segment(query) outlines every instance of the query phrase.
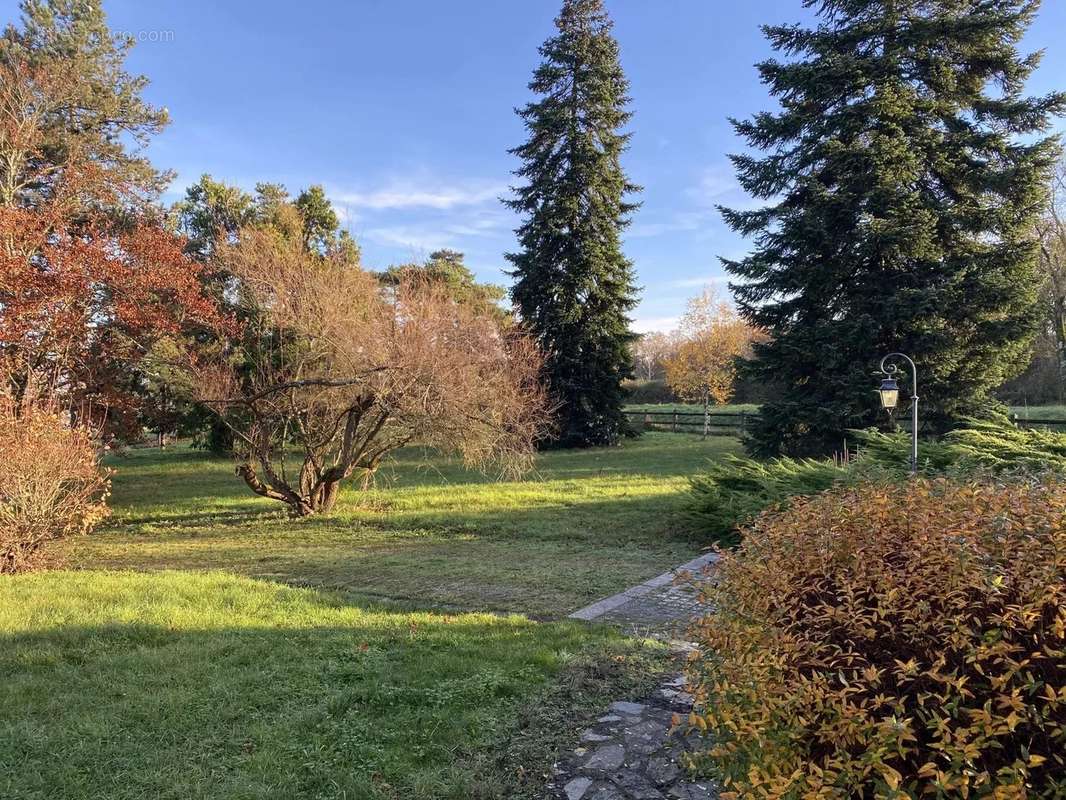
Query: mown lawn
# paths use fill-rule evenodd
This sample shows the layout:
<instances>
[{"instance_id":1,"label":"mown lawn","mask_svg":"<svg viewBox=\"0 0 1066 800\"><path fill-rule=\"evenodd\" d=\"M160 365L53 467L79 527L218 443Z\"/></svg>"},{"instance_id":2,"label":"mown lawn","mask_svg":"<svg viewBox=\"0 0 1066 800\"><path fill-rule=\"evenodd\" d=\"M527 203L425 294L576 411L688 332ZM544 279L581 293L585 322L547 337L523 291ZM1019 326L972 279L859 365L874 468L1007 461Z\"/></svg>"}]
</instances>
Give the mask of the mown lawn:
<instances>
[{"instance_id":1,"label":"mown lawn","mask_svg":"<svg viewBox=\"0 0 1066 800\"><path fill-rule=\"evenodd\" d=\"M1066 406L1060 405L1048 405L1046 406L1017 406L1011 407L1011 413L1016 415L1022 419L1066 420Z\"/></svg>"},{"instance_id":2,"label":"mown lawn","mask_svg":"<svg viewBox=\"0 0 1066 800\"><path fill-rule=\"evenodd\" d=\"M576 731L613 699L644 696L667 662L661 647L563 619L567 612L689 559L701 544L678 519L689 474L738 445L733 440L653 433L618 448L544 454L528 478L499 484L418 450L401 453L366 493L351 487L330 518L293 520L277 504L252 496L232 473L232 463L186 448L139 450L114 460L113 517L104 529L52 551L69 568L0 579L0 797L5 800L192 799L476 800L483 798L536 798L558 748L574 745Z\"/></svg>"},{"instance_id":3,"label":"mown lawn","mask_svg":"<svg viewBox=\"0 0 1066 800\"><path fill-rule=\"evenodd\" d=\"M1046 405L1042 406L1010 406L1010 413L1026 419L1066 420L1066 406L1060 405ZM675 410L680 412L703 413L702 405L679 403L650 403L648 404L630 404L626 406L626 411L648 411L671 412ZM733 404L711 407L711 413L756 413L760 407L756 404Z\"/></svg>"},{"instance_id":4,"label":"mown lawn","mask_svg":"<svg viewBox=\"0 0 1066 800\"><path fill-rule=\"evenodd\" d=\"M41 573L0 580L0 796L8 800L154 800L299 798L456 800L536 796L536 775L548 769L557 737L570 735L565 719L545 718L525 732L515 722L582 653L615 666L615 676L567 699L577 717L619 692L634 691L657 657L604 631L568 623L536 623L524 617L406 611L355 601L350 595L293 587L216 572L111 573L89 571Z\"/></svg>"},{"instance_id":5,"label":"mown lawn","mask_svg":"<svg viewBox=\"0 0 1066 800\"><path fill-rule=\"evenodd\" d=\"M625 408L628 411L634 411L671 412L675 411L687 413L703 413L703 406L699 404L673 403L647 403L643 404L627 404ZM711 406L710 414L756 413L760 407L756 404L728 404Z\"/></svg>"},{"instance_id":6,"label":"mown lawn","mask_svg":"<svg viewBox=\"0 0 1066 800\"><path fill-rule=\"evenodd\" d=\"M280 504L253 496L234 474L230 459L214 459L192 449L140 450L114 460L113 517L106 528L56 551L74 569L225 570L286 583L342 589L366 596L408 601L432 608L518 612L542 619L560 617L592 601L638 583L698 554L701 541L687 533L679 516L689 476L710 459L739 449L735 439L652 433L616 448L546 453L539 457L535 473L521 480L500 483L419 451L404 451L379 474L376 487L364 493L353 486L343 493L337 511L327 518L289 519Z\"/></svg>"}]
</instances>

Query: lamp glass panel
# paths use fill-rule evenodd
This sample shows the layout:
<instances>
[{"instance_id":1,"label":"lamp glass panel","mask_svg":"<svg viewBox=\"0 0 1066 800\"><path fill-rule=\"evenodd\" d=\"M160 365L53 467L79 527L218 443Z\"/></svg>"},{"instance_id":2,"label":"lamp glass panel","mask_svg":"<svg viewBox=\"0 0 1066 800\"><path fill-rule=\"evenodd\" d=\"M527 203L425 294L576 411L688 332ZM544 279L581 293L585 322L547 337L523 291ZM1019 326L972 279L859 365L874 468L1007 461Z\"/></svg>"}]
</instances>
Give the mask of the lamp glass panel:
<instances>
[{"instance_id":1,"label":"lamp glass panel","mask_svg":"<svg viewBox=\"0 0 1066 800\"><path fill-rule=\"evenodd\" d=\"M881 399L882 407L890 410L896 408L898 404L899 390L897 382L890 378L883 380L879 391Z\"/></svg>"}]
</instances>

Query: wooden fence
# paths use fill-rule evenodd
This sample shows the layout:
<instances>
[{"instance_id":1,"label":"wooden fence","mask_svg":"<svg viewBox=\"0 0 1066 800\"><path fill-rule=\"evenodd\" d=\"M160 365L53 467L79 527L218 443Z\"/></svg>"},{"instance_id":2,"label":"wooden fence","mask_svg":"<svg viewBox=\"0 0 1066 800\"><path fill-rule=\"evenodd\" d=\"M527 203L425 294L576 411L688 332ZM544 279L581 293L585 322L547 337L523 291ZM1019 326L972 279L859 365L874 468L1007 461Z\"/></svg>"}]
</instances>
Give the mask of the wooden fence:
<instances>
[{"instance_id":1,"label":"wooden fence","mask_svg":"<svg viewBox=\"0 0 1066 800\"><path fill-rule=\"evenodd\" d=\"M700 412L670 411L626 411L626 415L630 422L634 423L646 430L664 430L672 432L695 433L702 434L704 429L704 414ZM752 415L746 412L711 412L708 419L708 435L729 436L743 435L747 428L748 422Z\"/></svg>"},{"instance_id":2,"label":"wooden fence","mask_svg":"<svg viewBox=\"0 0 1066 800\"><path fill-rule=\"evenodd\" d=\"M683 433L693 433L702 434L704 429L704 416L703 412L679 411L625 411L628 420L645 430L656 430ZM746 412L712 412L708 416L708 434L718 436L739 436L745 433L754 414ZM1027 418L1021 418L1016 415L1011 418L1016 426L1028 429L1036 428L1066 433L1066 420ZM909 430L909 419L899 419L902 429Z\"/></svg>"}]
</instances>

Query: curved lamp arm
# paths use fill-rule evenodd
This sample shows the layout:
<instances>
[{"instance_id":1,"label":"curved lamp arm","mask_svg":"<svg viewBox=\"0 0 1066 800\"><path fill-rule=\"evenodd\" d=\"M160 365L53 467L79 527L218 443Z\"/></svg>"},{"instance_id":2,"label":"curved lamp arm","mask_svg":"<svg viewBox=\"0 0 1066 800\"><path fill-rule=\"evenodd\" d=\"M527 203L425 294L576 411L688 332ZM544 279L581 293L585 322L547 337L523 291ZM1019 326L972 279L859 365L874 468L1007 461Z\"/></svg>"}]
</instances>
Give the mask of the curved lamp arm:
<instances>
[{"instance_id":1,"label":"curved lamp arm","mask_svg":"<svg viewBox=\"0 0 1066 800\"><path fill-rule=\"evenodd\" d=\"M888 363L891 359L901 359L906 361L910 368L912 383L912 400L918 400L918 391L917 372L916 365L910 357L902 353L891 353L883 357L880 363L880 371L886 375L893 376L900 371L900 367L896 364Z\"/></svg>"},{"instance_id":2,"label":"curved lamp arm","mask_svg":"<svg viewBox=\"0 0 1066 800\"><path fill-rule=\"evenodd\" d=\"M912 382L911 405L911 450L910 463L912 476L916 476L918 472L918 391L917 370L915 364L911 358L905 354L896 352L889 354L882 358L880 365L881 372L891 377L900 371L899 364L888 363L895 359L905 361L910 367Z\"/></svg>"}]
</instances>

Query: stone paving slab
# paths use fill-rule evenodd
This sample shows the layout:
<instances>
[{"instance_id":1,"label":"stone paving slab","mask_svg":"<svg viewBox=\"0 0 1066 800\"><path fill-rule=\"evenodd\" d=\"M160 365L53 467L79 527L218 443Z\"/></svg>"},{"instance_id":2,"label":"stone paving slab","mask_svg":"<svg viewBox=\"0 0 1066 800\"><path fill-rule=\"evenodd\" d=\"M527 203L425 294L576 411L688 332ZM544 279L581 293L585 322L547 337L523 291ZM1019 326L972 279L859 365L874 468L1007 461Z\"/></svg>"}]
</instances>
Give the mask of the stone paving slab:
<instances>
[{"instance_id":1,"label":"stone paving slab","mask_svg":"<svg viewBox=\"0 0 1066 800\"><path fill-rule=\"evenodd\" d=\"M686 572L697 575L717 562L718 556L712 552L698 557L670 571L572 613L571 618L596 622L616 624L631 633L667 636L671 638L683 635L682 629L692 617L701 611L694 586L678 583L678 577Z\"/></svg>"},{"instance_id":2,"label":"stone paving slab","mask_svg":"<svg viewBox=\"0 0 1066 800\"><path fill-rule=\"evenodd\" d=\"M674 676L643 702L617 701L610 706L594 725L582 732L578 746L558 762L547 790L550 800L712 800L718 797L718 788L712 782L691 780L684 767L685 753L705 745L698 736L673 725L674 718L685 720L693 705L682 676ZM699 602L695 587L678 579L683 573L700 574L718 562L716 554L705 554L664 574L572 613L571 618L617 625L631 634L653 636L671 641L679 654L694 647L684 640L689 620L706 609Z\"/></svg>"},{"instance_id":3,"label":"stone paving slab","mask_svg":"<svg viewBox=\"0 0 1066 800\"><path fill-rule=\"evenodd\" d=\"M701 745L699 738L672 726L675 717L685 718L692 707L692 697L685 690L682 676L676 676L666 683L650 698L640 703L621 701L613 703L592 727L582 733L579 745L558 764L547 789L550 800L711 800L718 797L717 787L712 782L691 780L687 777L683 761L686 753Z\"/></svg>"}]
</instances>

